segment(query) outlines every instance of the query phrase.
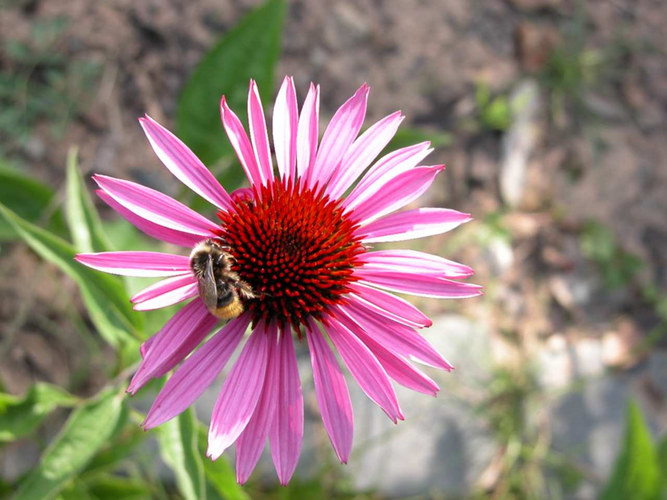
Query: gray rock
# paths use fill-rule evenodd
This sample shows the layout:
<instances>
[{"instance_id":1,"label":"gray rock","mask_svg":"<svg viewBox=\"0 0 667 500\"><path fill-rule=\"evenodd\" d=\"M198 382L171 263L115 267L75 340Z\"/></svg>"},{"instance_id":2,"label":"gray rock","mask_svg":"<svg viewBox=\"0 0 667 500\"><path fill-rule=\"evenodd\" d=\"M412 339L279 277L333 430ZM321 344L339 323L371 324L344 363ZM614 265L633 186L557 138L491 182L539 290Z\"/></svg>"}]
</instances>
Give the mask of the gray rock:
<instances>
[{"instance_id":1,"label":"gray rock","mask_svg":"<svg viewBox=\"0 0 667 500\"><path fill-rule=\"evenodd\" d=\"M446 315L434 319L434 325L423 333L452 362L460 367L451 373L425 369L441 386L441 392L434 398L399 387L397 392L406 420L395 425L362 392L354 382L350 384L355 414L355 443L349 470L355 489L368 489L390 497L402 497L408 495L421 495L435 491L450 495L462 495L470 490L498 449L483 421L469 403L456 396L461 392L452 390L452 386L477 387L488 375L489 360L488 337L481 327L460 316Z\"/></svg>"},{"instance_id":2,"label":"gray rock","mask_svg":"<svg viewBox=\"0 0 667 500\"><path fill-rule=\"evenodd\" d=\"M500 192L504 202L511 207L515 207L519 205L523 197L527 165L538 138L538 120L541 104L538 84L533 80L523 80L510 95L510 104L513 114L513 122L503 139L499 177Z\"/></svg>"}]
</instances>

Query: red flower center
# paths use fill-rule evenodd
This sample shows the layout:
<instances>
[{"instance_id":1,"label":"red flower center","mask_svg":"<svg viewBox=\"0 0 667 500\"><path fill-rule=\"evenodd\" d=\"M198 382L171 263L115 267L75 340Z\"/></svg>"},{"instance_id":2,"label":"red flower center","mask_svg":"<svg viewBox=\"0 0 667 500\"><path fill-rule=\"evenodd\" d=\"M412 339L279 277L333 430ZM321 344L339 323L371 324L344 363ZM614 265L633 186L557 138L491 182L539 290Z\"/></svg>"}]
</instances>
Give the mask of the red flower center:
<instances>
[{"instance_id":1,"label":"red flower center","mask_svg":"<svg viewBox=\"0 0 667 500\"><path fill-rule=\"evenodd\" d=\"M218 212L222 225L221 237L235 260L234 270L250 285L258 298L247 302L245 307L254 314L254 319L276 320L281 323L289 322L296 328L310 316L320 319L328 306L338 303L349 290L348 285L356 279L351 275L354 267L358 265L357 256L365 250L359 240L352 235L356 225L344 212L338 200L332 200L319 189L303 188L301 184L283 181L262 187L260 192L254 191L254 196L242 196L236 199L234 210Z\"/></svg>"}]
</instances>

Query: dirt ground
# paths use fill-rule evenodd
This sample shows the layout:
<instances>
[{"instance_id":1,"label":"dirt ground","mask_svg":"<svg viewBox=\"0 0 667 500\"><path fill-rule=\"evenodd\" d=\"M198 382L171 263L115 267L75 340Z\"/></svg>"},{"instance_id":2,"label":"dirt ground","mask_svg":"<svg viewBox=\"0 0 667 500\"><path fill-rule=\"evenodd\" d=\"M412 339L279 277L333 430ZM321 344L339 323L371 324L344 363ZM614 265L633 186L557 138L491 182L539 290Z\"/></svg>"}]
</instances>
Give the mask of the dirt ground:
<instances>
[{"instance_id":1,"label":"dirt ground","mask_svg":"<svg viewBox=\"0 0 667 500\"><path fill-rule=\"evenodd\" d=\"M302 99L311 80L322 85L322 118L326 120L363 81L371 86L367 124L401 108L407 125L451 133L452 141L428 158L432 163L445 162L447 170L430 194L432 202L472 213L476 220L455 239L440 238L426 244L451 251L447 256L472 266L488 291L482 304L456 304L457 310L483 321L508 347L496 355L505 364L536 353L556 337L574 343L590 337L601 341L605 365L623 371L643 362L647 338L665 323L645 289L667 290L667 60L664 31L667 21L667 4L660 0L571 1L565 0L404 0L400 2L340 1L331 2L290 1L276 82L285 74L293 75ZM52 186L63 186L67 148L78 145L83 173L98 172L135 180L175 196L179 188L151 151L135 119L145 113L171 127L178 93L206 49L258 1L235 0L153 0L65 1L15 0L3 4L0 22L0 67L6 76L27 70L7 47L14 42L59 56L59 67L79 60L96 68L90 84L67 80L61 90L73 100L66 117L37 114L25 138L3 140L3 154L29 173ZM20 394L34 380L48 380L86 393L103 383L104 373L84 382L76 376L104 363L104 350L82 361L79 341L72 337L72 309L80 309L74 285L19 246L3 247L0 290L0 378L7 391ZM476 98L482 88L506 101L527 82L538 89L527 135L512 124L496 127L484 117L485 109ZM631 253L641 261L641 269L609 287L604 273L622 269ZM514 173L506 165L513 146L507 140L514 131L526 140L518 153L526 162ZM612 257L594 257L599 243L592 227L606 228L613 237ZM649 387L645 393L665 423L665 387ZM35 31L64 18L63 26L45 45L35 39ZM431 314L454 306L429 301L422 305ZM49 67L34 65L32 78L40 79ZM652 342L649 349L665 349L665 336ZM274 96L263 96L267 109ZM590 237L592 250L581 241ZM104 217L113 215L100 205ZM39 283L25 289L24 282Z\"/></svg>"}]
</instances>

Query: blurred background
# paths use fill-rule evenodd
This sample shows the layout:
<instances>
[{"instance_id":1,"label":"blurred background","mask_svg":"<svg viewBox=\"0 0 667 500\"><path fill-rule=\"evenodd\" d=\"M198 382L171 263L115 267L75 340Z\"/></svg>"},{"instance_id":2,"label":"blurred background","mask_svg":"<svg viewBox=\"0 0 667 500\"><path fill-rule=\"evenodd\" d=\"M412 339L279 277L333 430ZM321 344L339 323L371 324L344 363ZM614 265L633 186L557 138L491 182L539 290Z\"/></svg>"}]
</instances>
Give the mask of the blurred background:
<instances>
[{"instance_id":1,"label":"blurred background","mask_svg":"<svg viewBox=\"0 0 667 500\"><path fill-rule=\"evenodd\" d=\"M136 0L84 1L3 0L0 21L0 199L4 207L0 221L0 495L28 498L266 498L662 498L667 468L667 59L667 4L660 0L449 0L356 1ZM176 132L209 165L229 190L239 186L241 173L219 123L218 100L223 91L242 116L250 76L258 80L267 112L283 75L294 75L301 101L311 81L321 84L321 124L365 81L371 88L366 126L400 108L407 117L393 148L430 139L436 148L428 163L448 166L419 204L470 212L475 220L451 233L418 241L411 246L471 265L486 292L482 298L451 302L410 298L435 320L425 334L457 368L452 374L428 372L443 388L436 399L397 389L407 421L395 426L351 383L356 418L354 451L348 466L338 465L320 421L305 350L299 351L306 402L306 441L297 474L288 488L278 487L269 457L264 457L247 487L236 487L228 462L202 460L203 435L219 385L214 386L191 414L166 430L145 433L137 426L159 386L156 382L130 401L119 396L136 361L138 343L156 331L174 310L137 314L123 309L129 293L146 285L146 280L103 280L71 263L75 250L160 248L91 196L90 174L97 172L137 181L176 197L204 211L211 209L185 192L154 155L136 119L146 113ZM94 430L103 420L106 434Z\"/></svg>"}]
</instances>

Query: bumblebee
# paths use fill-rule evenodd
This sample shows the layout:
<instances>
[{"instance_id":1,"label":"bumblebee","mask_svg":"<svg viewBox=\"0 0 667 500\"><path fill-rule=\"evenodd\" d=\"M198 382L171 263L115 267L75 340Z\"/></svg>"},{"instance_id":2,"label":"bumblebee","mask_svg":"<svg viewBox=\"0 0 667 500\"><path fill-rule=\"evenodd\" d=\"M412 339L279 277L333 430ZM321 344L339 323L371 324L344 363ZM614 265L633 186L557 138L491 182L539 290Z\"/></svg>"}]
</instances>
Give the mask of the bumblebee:
<instances>
[{"instance_id":1,"label":"bumblebee","mask_svg":"<svg viewBox=\"0 0 667 500\"><path fill-rule=\"evenodd\" d=\"M191 268L198 281L199 295L210 313L219 318L228 320L238 316L244 311L243 300L249 300L256 297L249 284L240 279L239 275L232 270L233 257L227 252L227 248L219 240L207 239L197 244L193 249L190 256L190 262Z\"/></svg>"}]
</instances>

